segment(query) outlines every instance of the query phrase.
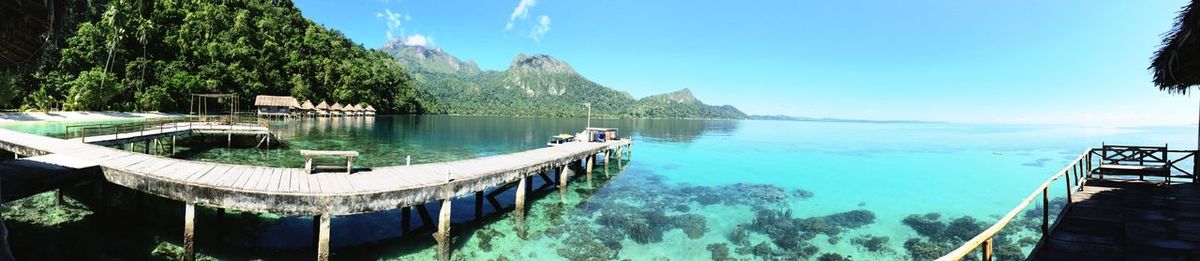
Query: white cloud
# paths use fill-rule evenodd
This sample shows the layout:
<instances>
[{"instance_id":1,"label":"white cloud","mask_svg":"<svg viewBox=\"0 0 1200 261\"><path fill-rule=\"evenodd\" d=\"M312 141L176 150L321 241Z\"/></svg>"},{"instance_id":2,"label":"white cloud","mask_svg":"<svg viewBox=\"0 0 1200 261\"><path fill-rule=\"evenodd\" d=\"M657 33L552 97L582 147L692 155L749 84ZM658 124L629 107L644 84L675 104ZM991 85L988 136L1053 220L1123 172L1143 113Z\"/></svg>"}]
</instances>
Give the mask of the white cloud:
<instances>
[{"instance_id":1,"label":"white cloud","mask_svg":"<svg viewBox=\"0 0 1200 261\"><path fill-rule=\"evenodd\" d=\"M510 16L505 28L507 30L512 30L514 22L518 19L526 19L529 14L529 8L533 7L536 3L536 0L521 0Z\"/></svg>"},{"instance_id":2,"label":"white cloud","mask_svg":"<svg viewBox=\"0 0 1200 261\"><path fill-rule=\"evenodd\" d=\"M389 31L394 31L401 28L402 24L401 19L404 16L400 14L392 12L390 9L384 9L384 13L376 13L377 18L384 18Z\"/></svg>"},{"instance_id":3,"label":"white cloud","mask_svg":"<svg viewBox=\"0 0 1200 261\"><path fill-rule=\"evenodd\" d=\"M425 46L433 44L433 38L431 37L419 34L413 34L415 35L410 35L404 38L404 44L411 46Z\"/></svg>"},{"instance_id":4,"label":"white cloud","mask_svg":"<svg viewBox=\"0 0 1200 261\"><path fill-rule=\"evenodd\" d=\"M535 40L535 41L540 42L541 38L548 32L550 31L550 23L551 21L548 15L542 15L538 17L538 22L531 30L529 36Z\"/></svg>"}]
</instances>

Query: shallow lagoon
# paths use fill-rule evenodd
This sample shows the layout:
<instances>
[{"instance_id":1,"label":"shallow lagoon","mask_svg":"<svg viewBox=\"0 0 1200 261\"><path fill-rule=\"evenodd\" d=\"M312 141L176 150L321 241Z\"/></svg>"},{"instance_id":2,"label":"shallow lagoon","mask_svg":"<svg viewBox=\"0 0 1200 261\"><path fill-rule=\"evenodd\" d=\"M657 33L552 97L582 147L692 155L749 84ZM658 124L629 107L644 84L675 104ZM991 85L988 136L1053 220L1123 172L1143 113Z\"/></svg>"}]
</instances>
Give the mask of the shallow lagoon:
<instances>
[{"instance_id":1,"label":"shallow lagoon","mask_svg":"<svg viewBox=\"0 0 1200 261\"><path fill-rule=\"evenodd\" d=\"M633 160L600 167L592 184L577 179L562 196L553 187L542 190L531 204L526 234L515 231L508 211L484 207L490 218L475 221L471 197L454 201L455 257L471 260L500 259L656 259L695 260L729 258L815 258L830 253L862 259L897 259L922 257L955 245L1006 212L1038 184L1086 148L1102 142L1128 144L1176 144L1175 149L1194 148L1195 126L1120 128L1030 125L894 124L763 121L644 120L594 120L592 125L621 128L621 134L635 139ZM314 119L272 122L272 127L288 145L270 150L212 147L201 138L184 140L179 158L296 168L301 165L296 149L353 149L364 154L355 164L366 167L404 164L404 157L412 155L414 163L445 161L515 152L540 147L550 135L581 129L586 123L582 119L428 116L407 116L366 119ZM85 217L81 220L41 223L32 220L51 212L24 209L56 208L42 196L6 204L5 221L13 231L14 251L31 259L107 256L122 259L143 259L156 249L179 243L182 219L182 204L119 189L108 206L122 213L139 213L115 218ZM199 252L221 259L268 258L311 258L311 219L231 212L220 217L211 209L201 209L198 225ZM428 259L434 257L433 241L426 230L403 233L398 211L336 217L332 228L335 259ZM15 124L0 127L51 134L62 130L59 124ZM67 208L98 208L88 203L87 187L70 194L85 202ZM1018 247L1027 234L1014 225L1010 245ZM499 196L504 207L511 208L512 192ZM34 245L49 238L66 241L57 245ZM83 250L65 253L54 248ZM421 226L414 214L413 227Z\"/></svg>"}]
</instances>

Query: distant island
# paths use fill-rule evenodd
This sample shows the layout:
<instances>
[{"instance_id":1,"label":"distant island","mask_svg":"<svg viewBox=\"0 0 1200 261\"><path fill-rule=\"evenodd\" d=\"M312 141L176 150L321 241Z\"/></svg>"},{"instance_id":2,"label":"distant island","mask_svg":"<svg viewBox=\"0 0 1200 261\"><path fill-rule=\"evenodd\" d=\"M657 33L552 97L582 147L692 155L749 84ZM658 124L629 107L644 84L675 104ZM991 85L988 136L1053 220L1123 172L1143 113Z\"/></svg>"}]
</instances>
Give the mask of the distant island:
<instances>
[{"instance_id":1,"label":"distant island","mask_svg":"<svg viewBox=\"0 0 1200 261\"><path fill-rule=\"evenodd\" d=\"M822 118L802 117L782 115L751 115L746 118L752 120L766 120L789 121L829 122L865 123L905 123L928 124L945 124L945 122L908 120L873 120L851 119L827 118Z\"/></svg>"}]
</instances>

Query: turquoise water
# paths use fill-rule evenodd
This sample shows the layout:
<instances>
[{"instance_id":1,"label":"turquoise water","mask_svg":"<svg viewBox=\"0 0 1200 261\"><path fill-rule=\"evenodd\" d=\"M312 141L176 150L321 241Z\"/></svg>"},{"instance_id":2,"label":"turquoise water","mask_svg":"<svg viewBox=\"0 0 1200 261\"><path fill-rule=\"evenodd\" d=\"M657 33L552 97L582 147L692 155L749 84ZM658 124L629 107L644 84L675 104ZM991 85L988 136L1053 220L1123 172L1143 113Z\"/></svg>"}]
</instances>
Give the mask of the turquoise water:
<instances>
[{"instance_id":1,"label":"turquoise water","mask_svg":"<svg viewBox=\"0 0 1200 261\"><path fill-rule=\"evenodd\" d=\"M599 167L592 184L577 179L562 196L552 187L540 192L530 208L525 234L516 231L508 211L484 207L490 217L475 221L472 197L454 201L454 256L468 260L509 259L670 259L674 260L739 259L815 259L828 253L862 259L923 259L940 254L988 226L1044 180L1088 147L1109 144L1172 144L1173 149L1195 148L1195 126L1109 128L1045 125L888 124L766 121L636 120L593 120L593 126L620 127L622 136L632 136L635 142L632 160ZM586 123L581 119L426 116L410 116L367 119L330 119L272 122L272 127L286 143L271 150L252 149L253 141L241 141L231 148L215 146L198 136L184 141L177 158L271 166L299 167L302 163L295 156L298 149L350 149L362 152L361 166L401 165L407 155L417 162L436 162L508 153L541 147L550 135L581 129ZM45 231L30 221L14 218L6 208L5 223L14 224L13 242L53 236L84 239L104 237L107 243L79 244L90 252L121 259L142 259L164 245L178 244L182 208L177 202L118 191L117 201L131 199L139 204L105 205L87 204L87 192L77 195L87 208L120 208L144 214L112 220L90 217L76 222L126 225L136 233L111 234L103 228L79 228L66 223ZM200 253L224 259L311 257L311 218L278 217L267 214L233 213L218 219L214 209L202 209L198 224ZM335 259L428 259L435 256L429 230L401 231L399 211L335 217L332 228ZM1028 250L1028 220L1023 219L1007 231L1008 241L997 244L1015 254ZM62 126L27 124L0 126L38 133L53 133ZM512 191L499 195L504 208L511 208ZM41 258L42 251L14 251ZM119 251L104 245L128 245ZM7 205L37 205L19 201ZM414 213L413 228L421 223Z\"/></svg>"}]
</instances>

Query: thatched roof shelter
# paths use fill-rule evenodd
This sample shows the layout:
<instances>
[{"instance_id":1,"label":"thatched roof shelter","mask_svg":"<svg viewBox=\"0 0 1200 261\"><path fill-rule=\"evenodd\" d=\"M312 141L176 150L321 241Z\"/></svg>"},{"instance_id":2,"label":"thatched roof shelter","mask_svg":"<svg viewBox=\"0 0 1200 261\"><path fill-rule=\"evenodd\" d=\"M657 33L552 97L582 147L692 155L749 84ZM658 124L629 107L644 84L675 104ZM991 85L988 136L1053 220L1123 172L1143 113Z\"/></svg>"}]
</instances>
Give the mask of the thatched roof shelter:
<instances>
[{"instance_id":1,"label":"thatched roof shelter","mask_svg":"<svg viewBox=\"0 0 1200 261\"><path fill-rule=\"evenodd\" d=\"M315 108L315 106L308 100L307 100L301 104L300 108L304 110L314 110Z\"/></svg>"},{"instance_id":2,"label":"thatched roof shelter","mask_svg":"<svg viewBox=\"0 0 1200 261\"><path fill-rule=\"evenodd\" d=\"M255 106L285 107L292 108L300 108L300 105L295 98L287 96L277 96L259 95L255 97Z\"/></svg>"},{"instance_id":3,"label":"thatched roof shelter","mask_svg":"<svg viewBox=\"0 0 1200 261\"><path fill-rule=\"evenodd\" d=\"M342 104L336 102L328 109L335 111L340 111L344 110L344 108Z\"/></svg>"},{"instance_id":4,"label":"thatched roof shelter","mask_svg":"<svg viewBox=\"0 0 1200 261\"><path fill-rule=\"evenodd\" d=\"M370 111L373 112L377 110L372 106L368 104L365 109L366 111Z\"/></svg>"},{"instance_id":5,"label":"thatched roof shelter","mask_svg":"<svg viewBox=\"0 0 1200 261\"><path fill-rule=\"evenodd\" d=\"M1193 1L1181 8L1181 10L1172 29L1166 33L1160 50L1154 53L1150 68L1153 74L1153 82L1161 90L1174 94L1186 94L1189 88L1200 83L1200 32L1196 31L1200 28L1200 13L1193 13L1200 5L1197 1Z\"/></svg>"},{"instance_id":6,"label":"thatched roof shelter","mask_svg":"<svg viewBox=\"0 0 1200 261\"><path fill-rule=\"evenodd\" d=\"M316 104L315 109L322 110L328 110L330 106L324 101L322 101L317 105Z\"/></svg>"},{"instance_id":7,"label":"thatched roof shelter","mask_svg":"<svg viewBox=\"0 0 1200 261\"><path fill-rule=\"evenodd\" d=\"M347 106L347 110L357 112L363 110L357 105L349 105L351 106Z\"/></svg>"},{"instance_id":8,"label":"thatched roof shelter","mask_svg":"<svg viewBox=\"0 0 1200 261\"><path fill-rule=\"evenodd\" d=\"M1161 49L1154 53L1150 69L1153 75L1153 82L1158 88L1171 94L1186 94L1192 86L1200 85L1200 31L1200 13L1195 12L1200 6L1200 0L1193 0L1181 8L1174 25L1163 37ZM1199 136L1197 142L1200 143Z\"/></svg>"}]
</instances>

